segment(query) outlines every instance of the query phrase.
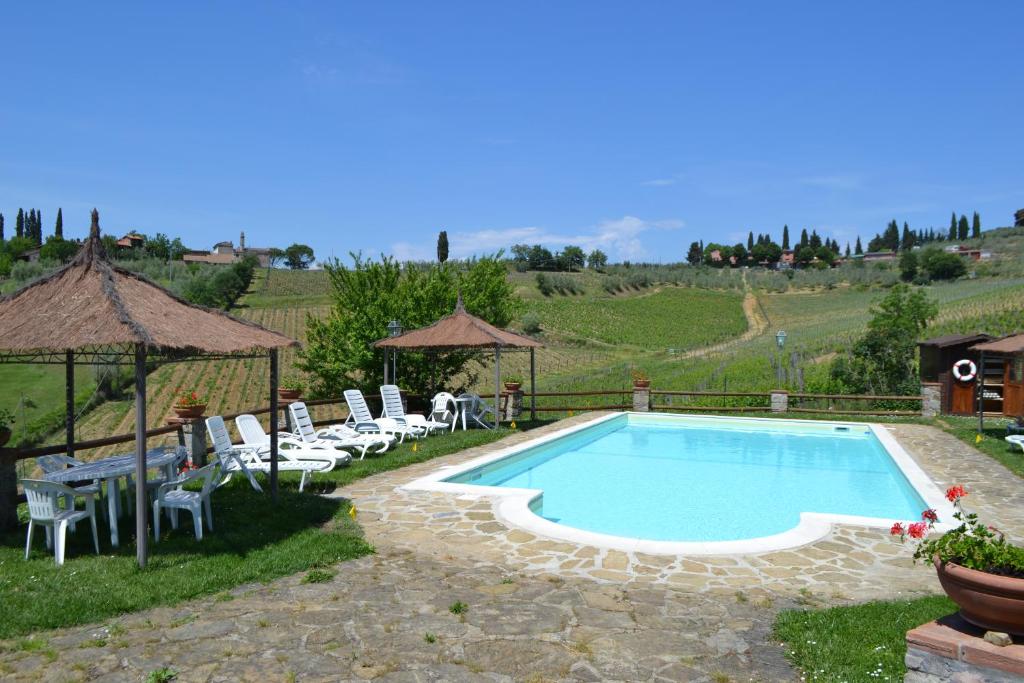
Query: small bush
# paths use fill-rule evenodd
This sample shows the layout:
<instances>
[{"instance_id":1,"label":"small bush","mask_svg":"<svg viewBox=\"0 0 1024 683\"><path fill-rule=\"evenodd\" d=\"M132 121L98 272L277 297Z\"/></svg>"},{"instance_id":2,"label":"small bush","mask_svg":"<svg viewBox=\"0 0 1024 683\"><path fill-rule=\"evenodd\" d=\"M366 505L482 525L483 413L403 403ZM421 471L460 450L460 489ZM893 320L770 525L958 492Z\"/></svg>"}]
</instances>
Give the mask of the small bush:
<instances>
[{"instance_id":1,"label":"small bush","mask_svg":"<svg viewBox=\"0 0 1024 683\"><path fill-rule=\"evenodd\" d=\"M311 569L302 580L302 584L308 584L325 583L331 580L335 575L335 573L331 571L320 569Z\"/></svg>"},{"instance_id":2,"label":"small bush","mask_svg":"<svg viewBox=\"0 0 1024 683\"><path fill-rule=\"evenodd\" d=\"M533 311L523 314L521 321L523 331L528 334L538 334L541 330L541 319L539 314Z\"/></svg>"},{"instance_id":3,"label":"small bush","mask_svg":"<svg viewBox=\"0 0 1024 683\"><path fill-rule=\"evenodd\" d=\"M468 611L468 605L460 601L456 601L449 607L449 611L453 614L458 615L462 615Z\"/></svg>"}]
</instances>

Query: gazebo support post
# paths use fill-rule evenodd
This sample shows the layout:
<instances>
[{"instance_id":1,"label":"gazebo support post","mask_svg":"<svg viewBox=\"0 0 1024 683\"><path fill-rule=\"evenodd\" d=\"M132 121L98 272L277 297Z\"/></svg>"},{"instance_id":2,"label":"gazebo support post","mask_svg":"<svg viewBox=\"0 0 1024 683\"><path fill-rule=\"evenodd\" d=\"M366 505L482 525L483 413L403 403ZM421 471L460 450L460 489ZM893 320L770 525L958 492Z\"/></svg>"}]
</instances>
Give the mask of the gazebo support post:
<instances>
[{"instance_id":1,"label":"gazebo support post","mask_svg":"<svg viewBox=\"0 0 1024 683\"><path fill-rule=\"evenodd\" d=\"M500 368L500 360L501 356L500 347L495 347L495 400L494 404L495 412L495 428L500 427L500 415L501 411L500 400L501 377Z\"/></svg>"},{"instance_id":2,"label":"gazebo support post","mask_svg":"<svg viewBox=\"0 0 1024 683\"><path fill-rule=\"evenodd\" d=\"M981 434L984 432L984 391L985 365L985 352L981 351L979 360L980 368L978 375L976 388L979 423L978 424L978 433Z\"/></svg>"},{"instance_id":3,"label":"gazebo support post","mask_svg":"<svg viewBox=\"0 0 1024 683\"><path fill-rule=\"evenodd\" d=\"M74 396L75 392L74 361L74 352L68 348L65 353L66 387L66 414L65 419L66 441L66 446L67 456L74 457L75 453L74 447L75 435L74 427L75 415Z\"/></svg>"},{"instance_id":4,"label":"gazebo support post","mask_svg":"<svg viewBox=\"0 0 1024 683\"><path fill-rule=\"evenodd\" d=\"M135 397L136 411L135 430L136 454L135 499L137 562L140 568L145 568L148 555L148 509L146 483L147 471L146 426L146 346L137 342L135 346ZM110 524L116 524L118 520L112 519Z\"/></svg>"},{"instance_id":5,"label":"gazebo support post","mask_svg":"<svg viewBox=\"0 0 1024 683\"><path fill-rule=\"evenodd\" d=\"M535 361L535 349L531 347L530 350L530 376L531 398L530 409L531 421L536 421L536 399L535 372L536 368Z\"/></svg>"},{"instance_id":6,"label":"gazebo support post","mask_svg":"<svg viewBox=\"0 0 1024 683\"><path fill-rule=\"evenodd\" d=\"M278 499L278 351L272 348L269 352L270 366L270 455L271 459L270 474L270 484L272 501L276 503Z\"/></svg>"}]
</instances>

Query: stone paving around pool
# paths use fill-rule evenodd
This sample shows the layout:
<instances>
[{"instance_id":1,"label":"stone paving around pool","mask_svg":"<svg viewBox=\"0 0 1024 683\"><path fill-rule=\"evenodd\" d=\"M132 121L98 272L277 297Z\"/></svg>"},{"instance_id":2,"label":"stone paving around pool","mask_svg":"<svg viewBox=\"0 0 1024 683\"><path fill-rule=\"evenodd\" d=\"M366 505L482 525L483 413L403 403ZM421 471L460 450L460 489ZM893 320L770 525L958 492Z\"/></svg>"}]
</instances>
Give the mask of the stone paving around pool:
<instances>
[{"instance_id":1,"label":"stone paving around pool","mask_svg":"<svg viewBox=\"0 0 1024 683\"><path fill-rule=\"evenodd\" d=\"M883 530L840 528L821 541L799 549L750 557L656 557L608 552L540 538L506 527L495 519L489 502L402 491L396 488L444 464L456 464L542 433L538 429L494 444L369 478L335 493L352 498L377 554L335 566L336 576L323 583L304 584L300 575L170 607L153 609L98 624L41 634L44 643L28 649L16 641L0 643L0 676L5 680L76 681L139 681L165 665L179 672L178 681L375 681L398 682L469 681L702 681L798 681L771 635L771 626L779 609L930 592L936 588L933 570L909 564L910 551L893 542ZM1024 483L992 460L934 428L900 424L891 428L898 439L940 486L963 482L972 493L966 502L1020 541L1024 527Z\"/></svg>"}]
</instances>

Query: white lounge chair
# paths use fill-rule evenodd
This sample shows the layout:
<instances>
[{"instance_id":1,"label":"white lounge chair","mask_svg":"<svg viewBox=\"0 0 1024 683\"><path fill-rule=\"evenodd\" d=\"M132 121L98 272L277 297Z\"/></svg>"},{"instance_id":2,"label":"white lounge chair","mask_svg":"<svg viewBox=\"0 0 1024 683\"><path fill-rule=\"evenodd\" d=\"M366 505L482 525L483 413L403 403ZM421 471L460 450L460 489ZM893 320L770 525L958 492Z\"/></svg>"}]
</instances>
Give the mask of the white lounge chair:
<instances>
[{"instance_id":1,"label":"white lounge chair","mask_svg":"<svg viewBox=\"0 0 1024 683\"><path fill-rule=\"evenodd\" d=\"M218 486L228 482L234 473L241 472L246 476L254 489L262 493L262 489L254 477L253 472L270 473L271 463L259 456L260 448L243 445L233 445L222 417L214 416L206 419L207 430L213 443L215 452L221 465L221 471L225 476ZM279 448L278 471L301 471L299 490L302 491L312 472L328 471L332 467L327 461L303 461L290 459Z\"/></svg>"},{"instance_id":2,"label":"white lounge chair","mask_svg":"<svg viewBox=\"0 0 1024 683\"><path fill-rule=\"evenodd\" d=\"M294 434L300 438L305 443L315 443L319 441L328 441L340 448L358 450L360 460L364 459L367 452L382 453L388 449L395 440L393 436L382 434L359 433L343 425L335 425L319 429L315 428L307 408L303 401L297 401L289 404L288 408L295 430Z\"/></svg>"},{"instance_id":3,"label":"white lounge chair","mask_svg":"<svg viewBox=\"0 0 1024 683\"><path fill-rule=\"evenodd\" d=\"M21 483L25 492L30 516L25 547L25 560L29 558L33 534L36 524L47 529L47 549L53 547L55 554L55 562L59 566L64 564L66 544L66 534L68 526L88 518L90 520L95 550L99 555L99 548L95 512L95 496L91 493L78 493L70 487L63 484L43 480L23 479ZM76 495L85 498L86 510L78 510L73 506ZM58 496L72 501L70 508L62 509L58 506Z\"/></svg>"},{"instance_id":4,"label":"white lounge chair","mask_svg":"<svg viewBox=\"0 0 1024 683\"><path fill-rule=\"evenodd\" d=\"M446 423L435 421L419 414L406 413L402 401L399 386L389 384L380 386L380 390L383 406L383 412L382 417L392 418L402 424L412 428L421 430L425 434L429 434L439 429L446 429L450 426Z\"/></svg>"},{"instance_id":5,"label":"white lounge chair","mask_svg":"<svg viewBox=\"0 0 1024 683\"><path fill-rule=\"evenodd\" d=\"M489 429L493 428L496 418L496 414L494 409L477 394L468 392L459 395L461 400L470 399L468 403L465 407L465 413L468 418L483 427ZM486 419L490 415L490 422Z\"/></svg>"},{"instance_id":6,"label":"white lounge chair","mask_svg":"<svg viewBox=\"0 0 1024 683\"><path fill-rule=\"evenodd\" d=\"M458 423L458 405L453 395L448 392L439 392L433 398L431 402L431 409L430 421L441 423L450 428L453 433Z\"/></svg>"},{"instance_id":7,"label":"white lounge chair","mask_svg":"<svg viewBox=\"0 0 1024 683\"><path fill-rule=\"evenodd\" d=\"M1010 435L1005 437L1005 440L1012 445L1015 445L1019 447L1024 451L1024 435Z\"/></svg>"},{"instance_id":8,"label":"white lounge chair","mask_svg":"<svg viewBox=\"0 0 1024 683\"><path fill-rule=\"evenodd\" d=\"M360 390L345 390L343 394L350 411L345 424L349 425L359 433L373 433L390 434L396 436L401 444L408 435L415 438L418 430L414 430L404 425L399 424L396 419L384 417L374 419Z\"/></svg>"},{"instance_id":9,"label":"white lounge chair","mask_svg":"<svg viewBox=\"0 0 1024 683\"><path fill-rule=\"evenodd\" d=\"M278 453L290 460L321 462L328 464L327 470L333 469L339 465L346 466L353 460L351 454L337 448L335 443L324 440L318 440L308 443L285 432L278 432ZM256 454L262 458L268 457L270 452L270 435L265 432L258 419L254 415L246 414L235 417L235 424L245 445L257 448Z\"/></svg>"},{"instance_id":10,"label":"white lounge chair","mask_svg":"<svg viewBox=\"0 0 1024 683\"><path fill-rule=\"evenodd\" d=\"M171 520L172 528L178 529L178 509L188 510L192 515L196 539L202 540L203 511L205 507L208 530L213 531L212 509L210 499L211 493L217 486L220 468L220 462L215 462L196 470L187 471L174 480L165 482L158 487L153 505L153 518L155 541L160 542L160 528L161 510L166 510ZM184 484L197 479L204 479L202 488L199 492L183 490Z\"/></svg>"}]
</instances>

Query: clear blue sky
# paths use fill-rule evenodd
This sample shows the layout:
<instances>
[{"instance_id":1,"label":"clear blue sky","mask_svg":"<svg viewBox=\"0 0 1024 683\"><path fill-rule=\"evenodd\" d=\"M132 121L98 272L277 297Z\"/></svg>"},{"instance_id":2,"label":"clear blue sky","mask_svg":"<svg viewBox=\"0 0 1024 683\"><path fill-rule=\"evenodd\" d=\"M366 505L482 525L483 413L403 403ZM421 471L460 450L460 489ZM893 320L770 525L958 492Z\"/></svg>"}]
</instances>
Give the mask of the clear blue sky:
<instances>
[{"instance_id":1,"label":"clear blue sky","mask_svg":"<svg viewBox=\"0 0 1024 683\"><path fill-rule=\"evenodd\" d=\"M813 227L840 240L872 236L892 217L916 227L947 227L950 213L980 211L985 228L1010 224L1024 199L1024 2L818 3L553 2L466 3L4 3L0 13L4 44L0 67L0 206L11 232L17 207L40 207L49 232L58 205L64 208L66 234L83 235L91 206L99 207L106 231L166 232L202 249L244 231L252 247L308 242L321 257L358 250L430 257L438 229L448 229L454 255L493 250L519 241L600 246L617 259L682 260L691 240L737 242L748 233Z\"/></svg>"}]
</instances>

